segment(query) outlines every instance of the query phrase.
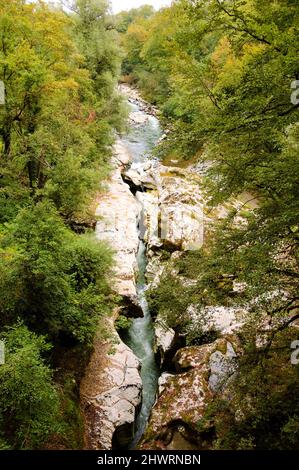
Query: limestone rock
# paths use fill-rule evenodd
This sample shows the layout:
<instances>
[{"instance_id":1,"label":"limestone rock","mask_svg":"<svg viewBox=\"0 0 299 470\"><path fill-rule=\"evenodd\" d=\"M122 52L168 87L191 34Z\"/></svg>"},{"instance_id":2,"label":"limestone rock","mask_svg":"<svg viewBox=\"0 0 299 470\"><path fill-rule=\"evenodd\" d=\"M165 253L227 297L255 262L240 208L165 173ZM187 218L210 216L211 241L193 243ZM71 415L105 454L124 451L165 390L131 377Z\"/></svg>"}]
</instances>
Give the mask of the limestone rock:
<instances>
[{"instance_id":1,"label":"limestone rock","mask_svg":"<svg viewBox=\"0 0 299 470\"><path fill-rule=\"evenodd\" d=\"M169 380L171 380L174 376L174 374L166 373L167 372L163 373L162 373L160 377L159 376L158 387L159 391L158 389L159 396L161 395L167 386Z\"/></svg>"},{"instance_id":2,"label":"limestone rock","mask_svg":"<svg viewBox=\"0 0 299 470\"><path fill-rule=\"evenodd\" d=\"M132 125L142 125L146 124L148 120L148 116L142 112L138 111L136 112L131 112L129 116L129 119Z\"/></svg>"},{"instance_id":3,"label":"limestone rock","mask_svg":"<svg viewBox=\"0 0 299 470\"><path fill-rule=\"evenodd\" d=\"M190 305L188 309L188 313L190 317L192 328L200 329L205 333L212 331L217 331L221 335L233 334L241 329L244 324L246 315L246 311L239 308L219 306L206 306L200 313L195 305Z\"/></svg>"},{"instance_id":4,"label":"limestone rock","mask_svg":"<svg viewBox=\"0 0 299 470\"><path fill-rule=\"evenodd\" d=\"M162 374L159 383L159 396L153 409L148 428L141 445L141 449L173 449L184 450L189 448L190 442L189 437L185 448L182 443L190 434L192 442L197 438L197 423L202 417L213 396L215 389L220 383L223 385L235 371L235 361L240 348L234 344L238 341L233 337L219 339L211 344L182 348L175 355L174 362L178 373L174 375L170 374ZM185 430L182 435L184 439L177 439L177 433L182 433L181 428ZM184 447L175 447L174 440L175 435L175 441ZM186 428L191 432L186 434ZM197 449L199 445L197 441Z\"/></svg>"},{"instance_id":5,"label":"limestone rock","mask_svg":"<svg viewBox=\"0 0 299 470\"><path fill-rule=\"evenodd\" d=\"M154 176L151 172L150 162L145 163L147 164L133 163L130 168L123 173L124 178L132 182L136 187L136 189L140 188L142 190L145 188L155 189L156 185L155 181Z\"/></svg>"},{"instance_id":6,"label":"limestone rock","mask_svg":"<svg viewBox=\"0 0 299 470\"><path fill-rule=\"evenodd\" d=\"M133 439L135 422L142 398L142 381L139 373L140 363L131 350L121 341L114 328L113 320L118 316L118 310L108 325L109 330L115 337L114 349L111 353L111 340L105 344L97 338L94 343L94 350L82 381L80 390L81 406L85 421L85 440L86 448L95 450L125 447ZM127 164L131 161L131 157L125 145L118 140L114 147L114 157L113 161L114 169L108 182L106 192L101 196L96 213L98 220L96 227L96 236L98 240L104 240L108 242L114 251L115 267L115 274L113 287L117 294L123 298L123 305L129 312L130 316L143 315L142 309L138 300L135 278L137 263L136 259L139 246L138 222L140 214L140 206L128 187L123 181L121 173Z\"/></svg>"},{"instance_id":7,"label":"limestone rock","mask_svg":"<svg viewBox=\"0 0 299 470\"><path fill-rule=\"evenodd\" d=\"M140 206L130 191L127 185L122 180L120 167L113 171L106 192L100 198L98 207L96 213L98 220L96 228L96 235L97 239L107 241L115 252L114 256L116 265L115 270L115 281L114 290L121 296L132 300L133 304L136 304L137 294L136 290L135 275L137 267L136 260L139 245L138 222L140 211Z\"/></svg>"},{"instance_id":8,"label":"limestone rock","mask_svg":"<svg viewBox=\"0 0 299 470\"><path fill-rule=\"evenodd\" d=\"M148 170L144 171L141 181L145 188L156 188L156 190L148 192L144 196L140 196L144 204L145 218L145 224L147 229L146 238L149 249L156 247L169 247L175 250L188 250L197 249L202 246L204 233L203 216L203 199L198 179L186 169L184 172L176 168L166 167L157 162L153 162L152 166Z\"/></svg>"},{"instance_id":9,"label":"limestone rock","mask_svg":"<svg viewBox=\"0 0 299 470\"><path fill-rule=\"evenodd\" d=\"M138 193L138 198L144 205L144 224L146 228L145 238L149 249L156 247L167 247L178 250L190 250L199 248L203 245L204 229L203 198L198 178L188 169L181 170L177 168L167 167L156 161L152 160L145 163L133 164L130 169L124 172L124 177L134 185L136 189L140 188L142 190L151 189L147 192Z\"/></svg>"},{"instance_id":10,"label":"limestone rock","mask_svg":"<svg viewBox=\"0 0 299 470\"><path fill-rule=\"evenodd\" d=\"M139 192L136 194L137 200L141 202L142 208L142 212L141 216L142 222L144 229L143 233L141 234L144 240L147 244L148 252L154 248L161 248L163 244L159 237L159 220L160 216L159 201L159 196L157 191L152 191L148 192Z\"/></svg>"},{"instance_id":11,"label":"limestone rock","mask_svg":"<svg viewBox=\"0 0 299 470\"><path fill-rule=\"evenodd\" d=\"M113 162L116 168L123 167L127 166L132 160L132 155L131 155L129 150L123 142L119 139L118 138L114 145L113 149L113 153L112 164Z\"/></svg>"},{"instance_id":12,"label":"limestone rock","mask_svg":"<svg viewBox=\"0 0 299 470\"><path fill-rule=\"evenodd\" d=\"M96 340L94 346L94 351L84 377L81 383L81 401L85 419L85 439L87 448L97 450L109 450L118 439L117 446L125 446L130 442L133 436L137 411L141 404L142 382L139 373L140 363L129 348L117 338L118 343L114 347L113 353L109 355L109 345ZM118 430L126 428L126 433L121 434L121 442L119 442Z\"/></svg>"},{"instance_id":13,"label":"limestone rock","mask_svg":"<svg viewBox=\"0 0 299 470\"><path fill-rule=\"evenodd\" d=\"M235 372L237 368L236 359L237 355L231 343L227 341L227 348L226 353L217 350L211 354L209 362L210 370L209 385L210 389L214 392L221 390L224 385L225 381L229 377Z\"/></svg>"},{"instance_id":14,"label":"limestone rock","mask_svg":"<svg viewBox=\"0 0 299 470\"><path fill-rule=\"evenodd\" d=\"M162 275L164 270L165 265L165 261L163 261L161 253L158 252L157 254L150 250L148 253L148 262L146 272L146 277L149 284L151 288L156 288L159 284Z\"/></svg>"},{"instance_id":15,"label":"limestone rock","mask_svg":"<svg viewBox=\"0 0 299 470\"><path fill-rule=\"evenodd\" d=\"M168 327L162 319L158 317L155 321L155 339L154 350L157 357L159 358L160 366L163 366L164 363L168 358L169 353L171 352L175 345L176 339L176 335L173 329Z\"/></svg>"},{"instance_id":16,"label":"limestone rock","mask_svg":"<svg viewBox=\"0 0 299 470\"><path fill-rule=\"evenodd\" d=\"M164 167L160 169L159 203L161 214L160 219L161 231L160 235L164 245L171 245L177 249L183 251L187 250L198 249L202 246L204 234L203 215L203 199L198 179L193 179L187 169L183 172Z\"/></svg>"}]
</instances>

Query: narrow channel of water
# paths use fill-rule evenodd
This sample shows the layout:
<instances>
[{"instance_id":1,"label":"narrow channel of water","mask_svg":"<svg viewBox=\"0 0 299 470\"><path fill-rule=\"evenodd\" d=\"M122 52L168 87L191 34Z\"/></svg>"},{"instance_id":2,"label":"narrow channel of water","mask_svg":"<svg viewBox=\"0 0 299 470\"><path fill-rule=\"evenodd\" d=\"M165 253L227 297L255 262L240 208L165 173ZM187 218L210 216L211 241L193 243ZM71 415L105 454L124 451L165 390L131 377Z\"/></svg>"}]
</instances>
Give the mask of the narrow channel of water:
<instances>
[{"instance_id":1,"label":"narrow channel of water","mask_svg":"<svg viewBox=\"0 0 299 470\"><path fill-rule=\"evenodd\" d=\"M146 282L145 275L147 262L146 253L146 248L142 239L140 239L139 251L137 256L138 270L137 291L141 307L144 315L143 318L134 319L131 326L123 340L130 347L141 363L141 375L143 386L143 398L141 410L137 419L134 439L129 448L135 448L142 436L146 428L152 408L154 404L158 385L159 371L156 364L153 348L154 338L154 327L146 298ZM133 156L132 166L141 164L151 158L151 152L161 136L162 132L158 119L141 111L137 103L129 103L132 112L136 113L140 113L147 116L147 121L141 125L132 125L129 134L122 139Z\"/></svg>"},{"instance_id":2,"label":"narrow channel of water","mask_svg":"<svg viewBox=\"0 0 299 470\"><path fill-rule=\"evenodd\" d=\"M152 318L148 306L145 293L146 287L144 275L146 266L145 244L140 240L140 244L138 256L139 276L137 288L140 303L144 314L143 318L134 319L125 339L126 344L130 347L141 363L141 375L143 386L142 406L136 422L135 436L130 448L134 448L138 443L145 431L150 414L155 401L159 375L159 371L156 364L153 348L154 338L154 330Z\"/></svg>"}]
</instances>

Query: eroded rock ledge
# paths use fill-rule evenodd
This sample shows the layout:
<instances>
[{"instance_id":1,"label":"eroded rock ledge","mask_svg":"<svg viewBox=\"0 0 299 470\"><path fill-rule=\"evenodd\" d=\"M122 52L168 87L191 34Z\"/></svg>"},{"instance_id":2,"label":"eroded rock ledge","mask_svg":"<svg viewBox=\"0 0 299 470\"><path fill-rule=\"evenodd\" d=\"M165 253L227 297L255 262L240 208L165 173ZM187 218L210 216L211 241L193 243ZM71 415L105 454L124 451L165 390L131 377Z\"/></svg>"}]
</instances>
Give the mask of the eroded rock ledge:
<instances>
[{"instance_id":1,"label":"eroded rock ledge","mask_svg":"<svg viewBox=\"0 0 299 470\"><path fill-rule=\"evenodd\" d=\"M131 316L143 315L138 301L135 278L137 266L136 259L139 244L138 223L140 211L140 206L130 191L128 186L123 182L121 174L123 169L130 161L130 154L124 145L119 141L115 145L113 162L115 166L107 185L107 190L100 200L97 212L98 222L96 228L96 237L100 240L106 240L114 250L116 267L113 287L115 291L123 300L121 308L115 311L113 316L105 326L112 336L106 343L99 338L95 339L93 352L80 387L81 405L85 423L85 448L90 449L108 450L114 448L126 447L132 439L134 434L134 426L142 399L142 381L139 373L140 363L133 353L120 339L114 328L114 321L120 313L127 313Z\"/></svg>"},{"instance_id":2,"label":"eroded rock ledge","mask_svg":"<svg viewBox=\"0 0 299 470\"><path fill-rule=\"evenodd\" d=\"M107 191L102 195L96 213L98 220L96 228L96 235L97 239L107 241L115 252L115 270L114 289L123 299L124 308L130 309L130 315L135 316L142 315L142 310L138 303L135 280L137 267L136 257L138 252L139 242L138 222L140 215L140 206L132 194L127 184L125 184L122 178L122 173L124 166L130 162L131 157L126 148L119 140L115 146L115 151L114 162L115 168L112 173L107 185Z\"/></svg>"},{"instance_id":3,"label":"eroded rock ledge","mask_svg":"<svg viewBox=\"0 0 299 470\"><path fill-rule=\"evenodd\" d=\"M126 447L134 436L134 425L139 407L141 403L142 383L139 373L140 363L130 349L115 335L115 345L111 347L111 340L105 344L97 338L94 344L94 351L84 377L81 383L81 397L82 409L85 420L85 443L87 449L108 450L112 448Z\"/></svg>"},{"instance_id":4,"label":"eroded rock ledge","mask_svg":"<svg viewBox=\"0 0 299 470\"><path fill-rule=\"evenodd\" d=\"M208 434L213 431L209 428L203 433L198 432L198 424L215 392L223 387L234 373L236 369L236 358L240 349L237 339L233 336L226 336L212 343L201 346L193 346L180 349L176 354L173 360L177 373L175 374L163 373L159 381L159 396L156 404L153 409L148 428L140 447L143 449L164 450L178 449L182 450L195 449L203 449L208 447Z\"/></svg>"}]
</instances>

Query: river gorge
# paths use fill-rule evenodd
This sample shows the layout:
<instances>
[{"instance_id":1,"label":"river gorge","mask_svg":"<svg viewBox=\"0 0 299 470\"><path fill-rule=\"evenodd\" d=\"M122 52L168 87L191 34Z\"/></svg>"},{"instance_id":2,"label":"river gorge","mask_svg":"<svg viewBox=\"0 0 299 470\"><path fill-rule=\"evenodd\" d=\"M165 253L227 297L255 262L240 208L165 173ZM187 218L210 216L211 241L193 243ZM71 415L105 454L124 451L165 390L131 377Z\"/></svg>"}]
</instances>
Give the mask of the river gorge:
<instances>
[{"instance_id":1,"label":"river gorge","mask_svg":"<svg viewBox=\"0 0 299 470\"><path fill-rule=\"evenodd\" d=\"M85 423L85 440L87 449L126 449L130 448L187 449L198 448L199 436L192 430L222 379L234 373L234 363L238 347L235 343L233 332L240 327L240 312L222 307L210 309L206 324L206 330L216 328L221 332L221 337L214 342L200 346L186 346L185 341L160 318L152 318L146 296L147 288L157 285L165 267L162 254L166 250L170 257L170 263L180 257L181 253L200 248L204 241L204 226L209 226L210 218L203 213L202 172L195 167L179 168L174 161L170 166L163 165L152 153L155 146L168 136L162 132L155 110L142 100L137 91L123 84L120 91L126 96L130 109L128 133L118 139L114 147L113 170L105 192L98 204L96 235L97 239L108 241L114 250L116 265L113 288L121 299L121 304L108 321L108 330L114 339L104 342L99 338L95 340L93 353L81 385L81 400ZM121 316L131 319L130 329L117 331L113 323ZM190 302L190 316L195 308Z\"/></svg>"},{"instance_id":2,"label":"river gorge","mask_svg":"<svg viewBox=\"0 0 299 470\"><path fill-rule=\"evenodd\" d=\"M25 462L40 465L40 451L51 460L81 467L88 462L133 467L139 464L191 464L183 456L219 457L220 464L242 463L260 463L261 453L273 450L273 463L277 464L277 450L299 451L299 184L299 68L298 64L299 0L153 0L143 3L138 0L0 0L0 452L0 462L6 463ZM286 466L285 452L280 460Z\"/></svg>"}]
</instances>

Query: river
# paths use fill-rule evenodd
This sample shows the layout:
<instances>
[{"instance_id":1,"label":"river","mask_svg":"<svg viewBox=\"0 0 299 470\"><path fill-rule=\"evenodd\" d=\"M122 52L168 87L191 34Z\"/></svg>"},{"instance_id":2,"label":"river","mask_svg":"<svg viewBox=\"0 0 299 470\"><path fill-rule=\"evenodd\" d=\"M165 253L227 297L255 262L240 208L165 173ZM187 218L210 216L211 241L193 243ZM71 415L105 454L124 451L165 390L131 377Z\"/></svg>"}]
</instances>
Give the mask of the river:
<instances>
[{"instance_id":1,"label":"river","mask_svg":"<svg viewBox=\"0 0 299 470\"><path fill-rule=\"evenodd\" d=\"M134 319L130 328L122 339L129 346L141 363L141 375L143 386L142 406L136 422L135 436L130 446L131 449L136 447L142 436L146 428L152 408L154 404L156 395L159 375L159 371L156 362L153 348L154 338L154 328L145 293L147 288L145 275L147 262L146 251L146 247L142 238L143 228L140 223L139 229L140 237L139 249L137 259L138 268L137 291L140 303L143 313L143 318ZM162 134L160 124L157 118L142 111L138 105L138 101L129 102L131 112L139 114L147 120L142 124L137 125L132 124L129 133L121 139L127 147L133 157L131 167L137 166L152 158L151 152L157 143Z\"/></svg>"}]
</instances>

